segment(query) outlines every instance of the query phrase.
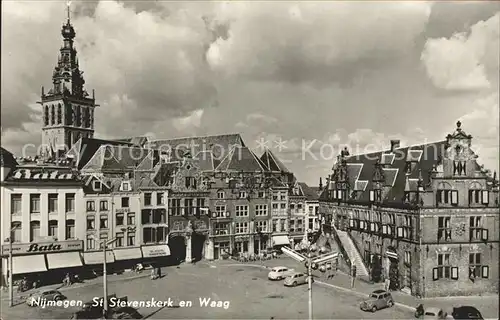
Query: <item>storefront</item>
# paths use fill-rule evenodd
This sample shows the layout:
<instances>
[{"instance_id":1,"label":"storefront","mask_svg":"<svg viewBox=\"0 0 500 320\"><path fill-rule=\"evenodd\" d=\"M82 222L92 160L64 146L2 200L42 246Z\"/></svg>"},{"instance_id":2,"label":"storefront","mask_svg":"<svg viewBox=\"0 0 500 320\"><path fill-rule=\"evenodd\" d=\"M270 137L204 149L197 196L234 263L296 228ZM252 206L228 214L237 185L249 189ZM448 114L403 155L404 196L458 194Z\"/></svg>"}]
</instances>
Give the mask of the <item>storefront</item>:
<instances>
[{"instance_id":1,"label":"storefront","mask_svg":"<svg viewBox=\"0 0 500 320\"><path fill-rule=\"evenodd\" d=\"M45 283L52 282L58 282L65 273L71 272L76 273L80 271L83 265L81 257L81 252L83 249L83 242L79 240L73 240L69 241L56 241L33 243L16 243L12 244L13 268L13 277L14 281L24 277L33 278L37 278ZM8 260L10 249L9 244L2 246L2 258L4 264L7 268L2 268L5 272L4 277L8 276Z\"/></svg>"},{"instance_id":2,"label":"storefront","mask_svg":"<svg viewBox=\"0 0 500 320\"><path fill-rule=\"evenodd\" d=\"M230 240L227 236L225 239L217 239L217 242L214 242L214 260L223 259L224 257L227 258L231 255Z\"/></svg>"},{"instance_id":3,"label":"storefront","mask_svg":"<svg viewBox=\"0 0 500 320\"><path fill-rule=\"evenodd\" d=\"M83 258L85 265L92 266L98 265L102 265L104 262L104 256L103 251L95 251L93 252L84 252L83 254ZM115 262L115 257L112 251L107 249L106 254L106 262L107 264Z\"/></svg>"},{"instance_id":4,"label":"storefront","mask_svg":"<svg viewBox=\"0 0 500 320\"><path fill-rule=\"evenodd\" d=\"M168 265L171 261L169 259L171 255L169 246L166 243L161 245L157 245L143 246L141 247L143 258L143 264L147 264L151 265L155 267L159 267Z\"/></svg>"},{"instance_id":5,"label":"storefront","mask_svg":"<svg viewBox=\"0 0 500 320\"><path fill-rule=\"evenodd\" d=\"M286 235L274 235L276 236L272 236L272 240L273 246L290 246L290 240L288 236Z\"/></svg>"},{"instance_id":6,"label":"storefront","mask_svg":"<svg viewBox=\"0 0 500 320\"><path fill-rule=\"evenodd\" d=\"M119 271L133 269L138 263L142 263L143 258L141 248L139 247L132 247L134 248L113 249L113 253L115 258L115 262L113 266L114 271Z\"/></svg>"}]
</instances>

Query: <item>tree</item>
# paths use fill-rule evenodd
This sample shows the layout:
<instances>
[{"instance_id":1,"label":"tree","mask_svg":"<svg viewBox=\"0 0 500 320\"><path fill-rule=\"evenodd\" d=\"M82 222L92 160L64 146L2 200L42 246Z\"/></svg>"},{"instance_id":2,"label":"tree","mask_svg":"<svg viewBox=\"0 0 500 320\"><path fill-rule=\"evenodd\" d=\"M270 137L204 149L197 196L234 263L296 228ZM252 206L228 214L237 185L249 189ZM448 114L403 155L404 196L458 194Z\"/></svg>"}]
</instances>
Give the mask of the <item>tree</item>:
<instances>
[{"instance_id":1,"label":"tree","mask_svg":"<svg viewBox=\"0 0 500 320\"><path fill-rule=\"evenodd\" d=\"M372 263L371 276L371 280L374 282L379 282L381 281L382 271L382 262L379 256L375 255L373 258Z\"/></svg>"}]
</instances>

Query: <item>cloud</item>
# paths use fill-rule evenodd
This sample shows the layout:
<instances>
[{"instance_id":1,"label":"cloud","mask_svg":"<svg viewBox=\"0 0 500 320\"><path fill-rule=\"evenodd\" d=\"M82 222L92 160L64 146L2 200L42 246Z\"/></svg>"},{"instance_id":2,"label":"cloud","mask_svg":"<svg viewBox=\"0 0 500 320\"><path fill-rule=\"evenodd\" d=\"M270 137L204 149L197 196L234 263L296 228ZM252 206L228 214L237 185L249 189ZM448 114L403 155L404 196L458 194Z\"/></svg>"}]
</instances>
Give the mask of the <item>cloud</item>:
<instances>
[{"instance_id":1,"label":"cloud","mask_svg":"<svg viewBox=\"0 0 500 320\"><path fill-rule=\"evenodd\" d=\"M429 77L436 87L449 90L470 90L487 89L491 87L491 81L490 77L498 77L499 37L500 12L486 21L481 21L472 26L469 33L463 32L457 33L449 38L428 39L423 50L421 58Z\"/></svg>"},{"instance_id":2,"label":"cloud","mask_svg":"<svg viewBox=\"0 0 500 320\"><path fill-rule=\"evenodd\" d=\"M204 111L203 109L199 109L190 113L187 117L176 118L172 120L172 124L179 130L184 130L195 127L199 127L200 126L202 117L203 117Z\"/></svg>"},{"instance_id":3,"label":"cloud","mask_svg":"<svg viewBox=\"0 0 500 320\"><path fill-rule=\"evenodd\" d=\"M479 163L484 164L486 168L499 171L499 160L500 152L499 147L500 143L499 139L500 135L499 123L500 123L499 95L497 91L488 96L476 100L471 111L465 114L459 119L462 123L462 127L473 136L472 148L479 157L478 159Z\"/></svg>"},{"instance_id":4,"label":"cloud","mask_svg":"<svg viewBox=\"0 0 500 320\"><path fill-rule=\"evenodd\" d=\"M426 2L411 3L401 2L383 3L319 2L265 2L258 5L248 2L222 2L216 10L215 23L228 26L228 39L220 38L212 43L207 53L207 58L212 68L228 76L239 76L252 79L293 82L322 83L348 78L368 67L378 63L378 69L393 62L395 58L401 58L413 48L416 38L425 28L430 12L431 4ZM363 23L359 23L359 17L363 17Z\"/></svg>"},{"instance_id":5,"label":"cloud","mask_svg":"<svg viewBox=\"0 0 500 320\"><path fill-rule=\"evenodd\" d=\"M93 4L83 4L77 1L75 10L91 7L91 16L75 14L72 22L76 30L75 44L81 68L84 72L87 91L96 88L96 97L101 106L96 113L96 131L105 136L117 136L123 133L143 134L150 127L162 122L167 118L184 117L197 110L214 106L217 94L205 56L206 49L213 36L199 16L186 14L182 7L171 7L168 17L145 11L138 12L132 7L113 1L101 1ZM2 25L7 32L2 33L2 125L5 131L10 128L22 128L23 123L31 121L30 115L34 112L27 106L38 99L41 85L51 83L51 75L57 61L58 50L62 44L60 29L65 17L65 5L60 2L27 2L9 1L2 4ZM124 124L133 121L142 127L124 128Z\"/></svg>"}]
</instances>

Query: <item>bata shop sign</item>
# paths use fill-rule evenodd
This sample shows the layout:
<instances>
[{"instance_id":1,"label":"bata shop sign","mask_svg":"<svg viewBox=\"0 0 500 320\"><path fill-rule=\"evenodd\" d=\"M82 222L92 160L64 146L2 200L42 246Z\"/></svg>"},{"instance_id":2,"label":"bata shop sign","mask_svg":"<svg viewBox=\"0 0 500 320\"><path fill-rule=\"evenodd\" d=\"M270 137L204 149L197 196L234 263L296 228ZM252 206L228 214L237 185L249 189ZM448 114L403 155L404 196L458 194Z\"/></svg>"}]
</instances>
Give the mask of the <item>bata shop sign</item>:
<instances>
[{"instance_id":1,"label":"bata shop sign","mask_svg":"<svg viewBox=\"0 0 500 320\"><path fill-rule=\"evenodd\" d=\"M59 241L47 242L18 244L16 243L12 244L12 254L15 255L38 254L45 253L53 253L71 251L83 251L83 242L79 240L75 240L73 241L65 241L57 242ZM2 245L2 255L8 255L10 250L10 245Z\"/></svg>"}]
</instances>

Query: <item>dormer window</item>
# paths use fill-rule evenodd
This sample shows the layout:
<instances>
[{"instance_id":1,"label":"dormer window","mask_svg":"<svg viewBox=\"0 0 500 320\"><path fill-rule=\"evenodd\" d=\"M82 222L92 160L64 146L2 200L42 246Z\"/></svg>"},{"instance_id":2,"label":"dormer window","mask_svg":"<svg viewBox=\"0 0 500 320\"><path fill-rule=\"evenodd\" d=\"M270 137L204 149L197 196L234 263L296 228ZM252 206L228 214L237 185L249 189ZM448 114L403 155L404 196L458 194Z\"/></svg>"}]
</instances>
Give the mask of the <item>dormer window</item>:
<instances>
[{"instance_id":1,"label":"dormer window","mask_svg":"<svg viewBox=\"0 0 500 320\"><path fill-rule=\"evenodd\" d=\"M239 194L239 198L242 199L247 198L248 195L246 191L240 191Z\"/></svg>"},{"instance_id":2,"label":"dormer window","mask_svg":"<svg viewBox=\"0 0 500 320\"><path fill-rule=\"evenodd\" d=\"M130 189L130 182L122 182L121 187L121 191L130 191L131 187Z\"/></svg>"},{"instance_id":3,"label":"dormer window","mask_svg":"<svg viewBox=\"0 0 500 320\"><path fill-rule=\"evenodd\" d=\"M102 191L102 183L99 181L93 181L93 190L96 191Z\"/></svg>"},{"instance_id":4,"label":"dormer window","mask_svg":"<svg viewBox=\"0 0 500 320\"><path fill-rule=\"evenodd\" d=\"M217 199L224 199L225 197L225 192L221 190L217 192Z\"/></svg>"}]
</instances>

